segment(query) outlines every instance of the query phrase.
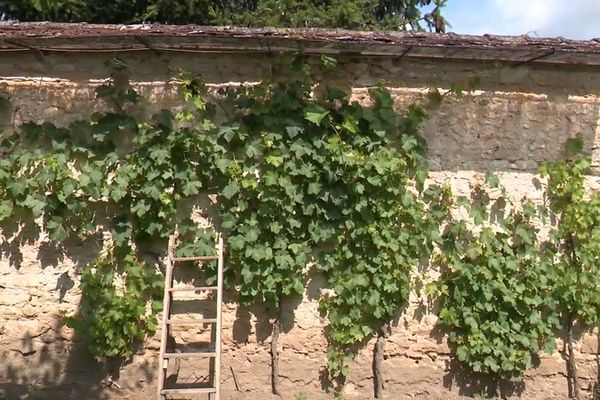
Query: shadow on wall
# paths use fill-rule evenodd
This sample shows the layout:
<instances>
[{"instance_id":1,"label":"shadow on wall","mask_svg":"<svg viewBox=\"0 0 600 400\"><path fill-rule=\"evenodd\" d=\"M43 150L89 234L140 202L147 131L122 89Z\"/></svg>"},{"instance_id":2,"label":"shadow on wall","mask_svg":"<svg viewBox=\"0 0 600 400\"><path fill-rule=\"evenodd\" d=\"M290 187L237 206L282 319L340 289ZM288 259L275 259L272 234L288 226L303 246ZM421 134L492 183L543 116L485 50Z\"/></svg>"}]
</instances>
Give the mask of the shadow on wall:
<instances>
[{"instance_id":1,"label":"shadow on wall","mask_svg":"<svg viewBox=\"0 0 600 400\"><path fill-rule=\"evenodd\" d=\"M489 376L473 374L471 371L463 369L460 364L452 360L447 367L450 372L445 375L443 379L443 385L451 391L454 385L459 388L459 394L462 396L474 397L479 396L486 396L483 398L508 398L514 396L520 396L526 388L524 382L512 382L504 380L495 379Z\"/></svg>"},{"instance_id":2,"label":"shadow on wall","mask_svg":"<svg viewBox=\"0 0 600 400\"><path fill-rule=\"evenodd\" d=\"M26 332L22 337L20 345L21 349L14 350L16 343L10 345L9 354L5 355L0 386L0 399L34 399L38 400L49 399L63 399L67 400L84 399L97 399L102 400L108 398L103 394L104 388L101 382L105 375L100 367L96 367L97 363L82 346L81 342L71 341L60 335L62 326L58 323L40 335L39 332Z\"/></svg>"},{"instance_id":3,"label":"shadow on wall","mask_svg":"<svg viewBox=\"0 0 600 400\"><path fill-rule=\"evenodd\" d=\"M236 318L233 325L233 340L241 345L247 343L253 333L260 344L268 341L273 329L272 321L276 315L275 310L268 310L264 305L238 306L236 313ZM281 333L288 333L294 326L295 316L295 312L298 306L303 300L301 296L294 296L292 297L284 297L281 306ZM237 304L238 295L232 292L226 290L224 298L224 303L228 303ZM253 328L252 324L253 316L255 319Z\"/></svg>"},{"instance_id":4,"label":"shadow on wall","mask_svg":"<svg viewBox=\"0 0 600 400\"><path fill-rule=\"evenodd\" d=\"M0 244L0 254L7 259L10 267L19 270L24 262L23 248L35 246L40 243L42 231L40 227L31 216L20 211L11 221L4 220L0 225L0 231L4 239ZM102 248L102 234L96 234L83 240L73 238L68 239L60 245L47 240L43 241L40 245L35 263L43 269L50 267L57 267L68 259L72 261L78 269L94 259ZM62 298L68 289L63 286L67 283L62 280L57 283L57 287L61 287Z\"/></svg>"},{"instance_id":5,"label":"shadow on wall","mask_svg":"<svg viewBox=\"0 0 600 400\"><path fill-rule=\"evenodd\" d=\"M38 347L30 353L20 354L23 359L13 363L5 361L0 386L0 399L12 400L17 399L40 400L79 400L83 399L100 400L127 398L126 394L133 392L137 389L148 391L148 382L153 382L156 364L146 361L136 367L144 378L138 381L134 388L130 385L124 389L117 383L106 378L105 368L94 359L84 347L82 343L77 341L69 342L63 339L60 343L48 344ZM154 385L152 385L150 392L154 394ZM31 340L25 335L24 342Z\"/></svg>"},{"instance_id":6,"label":"shadow on wall","mask_svg":"<svg viewBox=\"0 0 600 400\"><path fill-rule=\"evenodd\" d=\"M99 400L125 398L121 389L107 378L108 367L98 362L89 352L82 341L72 335L72 330L65 327L61 312L61 303L69 310L73 299L66 298L69 290L74 289L76 278L65 271L55 274L56 282L44 288L31 288L26 285L20 287L17 279L11 288L0 286L0 290L18 291L24 294L13 307L18 314L5 320L0 327L0 344L4 351L2 366L0 370L0 399L63 400L78 400L82 399ZM36 259L30 261L27 257L28 248L40 240L40 228L31 221L22 220L15 222L3 222L0 227L4 239L0 245L0 253L8 262L9 269L25 273L35 268L34 276L42 273L38 268L45 269L61 266L67 258L75 264L75 273L96 257L101 248L101 237L95 236L83 241L70 240L57 247L45 241L39 248ZM135 365L135 383L128 382L126 390L147 389L147 383L154 380L155 363L143 360ZM23 222L29 229L21 229Z\"/></svg>"}]
</instances>

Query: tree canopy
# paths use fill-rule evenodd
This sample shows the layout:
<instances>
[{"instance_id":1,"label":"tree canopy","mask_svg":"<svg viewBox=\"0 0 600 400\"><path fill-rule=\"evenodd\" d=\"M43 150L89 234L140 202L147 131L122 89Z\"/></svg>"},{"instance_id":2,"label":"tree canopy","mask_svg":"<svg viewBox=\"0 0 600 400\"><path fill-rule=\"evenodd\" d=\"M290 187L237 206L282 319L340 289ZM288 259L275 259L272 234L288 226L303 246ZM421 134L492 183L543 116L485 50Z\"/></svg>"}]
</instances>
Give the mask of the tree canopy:
<instances>
[{"instance_id":1,"label":"tree canopy","mask_svg":"<svg viewBox=\"0 0 600 400\"><path fill-rule=\"evenodd\" d=\"M370 30L384 29L389 30L426 30L443 32L447 24L440 11L448 0L176 0L105 0L100 2L96 0L0 0L0 14L4 20L11 19L22 21L84 22L95 23L135 23L152 22L174 24L229 25L253 27L319 27Z\"/></svg>"}]
</instances>

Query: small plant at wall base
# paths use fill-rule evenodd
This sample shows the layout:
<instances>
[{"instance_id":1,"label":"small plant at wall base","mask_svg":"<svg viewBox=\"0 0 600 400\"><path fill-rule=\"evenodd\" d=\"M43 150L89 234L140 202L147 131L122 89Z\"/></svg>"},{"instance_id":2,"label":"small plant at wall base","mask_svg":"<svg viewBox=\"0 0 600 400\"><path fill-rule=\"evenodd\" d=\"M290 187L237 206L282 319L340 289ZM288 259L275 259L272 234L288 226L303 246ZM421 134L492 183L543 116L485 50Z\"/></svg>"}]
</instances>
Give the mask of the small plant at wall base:
<instances>
[{"instance_id":1,"label":"small plant at wall base","mask_svg":"<svg viewBox=\"0 0 600 400\"><path fill-rule=\"evenodd\" d=\"M82 296L78 316L69 318L67 322L85 339L91 352L100 357L128 359L132 356L136 345L140 345L147 335L156 331L157 323L155 314L162 309L162 294L164 278L152 268L141 263L125 249L116 249L109 253L101 256L94 262L86 266L81 278ZM120 288L116 286L116 280L121 282ZM149 302L151 306L150 310L146 309ZM116 255L120 252L125 252L125 255Z\"/></svg>"}]
</instances>

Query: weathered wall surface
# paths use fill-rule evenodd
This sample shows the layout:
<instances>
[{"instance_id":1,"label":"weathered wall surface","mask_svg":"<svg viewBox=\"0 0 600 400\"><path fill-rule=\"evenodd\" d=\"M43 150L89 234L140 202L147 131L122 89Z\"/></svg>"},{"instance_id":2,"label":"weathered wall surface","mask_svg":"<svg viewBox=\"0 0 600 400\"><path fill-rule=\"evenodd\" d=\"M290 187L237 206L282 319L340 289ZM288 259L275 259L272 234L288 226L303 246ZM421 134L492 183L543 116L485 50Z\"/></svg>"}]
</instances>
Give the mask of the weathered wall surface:
<instances>
[{"instance_id":1,"label":"weathered wall surface","mask_svg":"<svg viewBox=\"0 0 600 400\"><path fill-rule=\"evenodd\" d=\"M600 155L600 82L595 71L528 66L498 67L474 63L447 63L394 59L361 60L347 58L339 82L354 88L357 99L365 98L363 87L385 78L393 89L399 109L421 95L423 87L444 87L483 71L480 91L460 99L448 99L432 113L423 130L429 146L428 156L435 180L450 182L456 194L467 194L471 182L487 170L499 172L510 194L517 198L528 197L541 200L533 180L538 163L559 157L565 139L581 134L594 152L594 164L597 168ZM0 399L149 399L154 397L159 335L150 339L131 364L125 367L116 385L100 381L104 373L84 351L71 330L62 325L62 316L76 313L79 296L78 270L98 252L98 243L66 243L59 249L51 247L42 233L8 225L2 226L0 245ZM0 56L0 83L10 95L12 110L3 123L16 125L27 120L66 123L87 116L96 108L93 87L108 75L102 67L106 55L52 55L41 57L26 53L9 57ZM450 399L476 395L486 388L469 380L450 365L450 351L442 335L434 330L435 313L415 295L408 310L397 317L385 350L386 397L390 399ZM281 381L285 400L304 394L311 400L333 398L323 390L327 343L323 332L327 322L318 312L318 296L324 282L314 276L304 297L285 304L284 332L279 338ZM270 399L269 315L261 308L241 309L236 306L235 293L228 293L224 312L223 373L224 399ZM134 81L149 100L146 111L172 106L177 100L175 85L168 82L173 70L182 68L201 73L208 82L218 84L257 80L269 72L269 62L261 55L207 55L189 56L125 55L132 68ZM528 373L523 385L505 393L527 399L566 399L565 365L559 353L542 356L539 368ZM358 352L343 392L349 400L373 398L372 359L373 345L371 341ZM598 376L598 331L583 336L576 346L582 385L587 395ZM199 331L189 330L175 335L187 341ZM194 379L202 379L205 374L199 367L192 372ZM600 189L600 180L590 177L591 188Z\"/></svg>"}]
</instances>

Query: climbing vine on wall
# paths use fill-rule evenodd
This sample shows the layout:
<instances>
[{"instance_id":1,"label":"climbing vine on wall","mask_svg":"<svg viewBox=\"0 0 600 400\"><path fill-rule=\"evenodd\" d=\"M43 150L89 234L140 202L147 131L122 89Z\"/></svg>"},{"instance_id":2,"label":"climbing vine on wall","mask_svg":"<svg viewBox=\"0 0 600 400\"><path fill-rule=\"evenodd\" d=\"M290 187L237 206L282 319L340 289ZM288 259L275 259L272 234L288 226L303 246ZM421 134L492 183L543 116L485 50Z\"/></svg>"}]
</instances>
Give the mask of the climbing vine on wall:
<instances>
[{"instance_id":1,"label":"climbing vine on wall","mask_svg":"<svg viewBox=\"0 0 600 400\"><path fill-rule=\"evenodd\" d=\"M546 191L552 215L556 222L549 234L549 238L552 260L554 267L551 275L554 282L553 297L557 304L556 313L563 331L566 345L567 371L569 394L570 398L580 398L580 389L573 346L574 338L573 331L576 325L583 329L596 327L600 320L600 193L587 193L585 186L585 175L591 167L591 157L583 152L583 142L581 138L568 140L566 147L566 154L563 160L544 164L540 169L541 176L547 178Z\"/></svg>"},{"instance_id":2,"label":"climbing vine on wall","mask_svg":"<svg viewBox=\"0 0 600 400\"><path fill-rule=\"evenodd\" d=\"M217 148L222 157L218 162L227 179L221 190L222 227L229 231L230 262L238 267L241 301L247 303L260 300L276 311L273 340L278 336L281 303L287 296L302 295L306 283L308 262L315 263L317 270L324 272L335 293L321 302L330 320L329 370L333 378L345 374L344 357L349 347L362 341L391 319L408 298L410 269L430 250L432 242L439 234L439 224L446 214L439 204L449 193L433 186L422 196L426 168L423 157L424 143L417 132L424 115L422 108L413 105L403 117L395 113L391 95L379 86L368 91L372 105L367 107L349 99L347 94L333 88L321 87L322 96L315 96L309 68L301 62L293 74L281 80L264 81L258 85L224 89L222 93L233 117L218 128ZM324 59L326 65L335 65L335 60ZM278 392L275 371L273 389Z\"/></svg>"},{"instance_id":3,"label":"climbing vine on wall","mask_svg":"<svg viewBox=\"0 0 600 400\"><path fill-rule=\"evenodd\" d=\"M151 267L143 265L135 256L124 249L114 249L110 252L102 255L84 269L81 279L82 298L77 316L68 318L68 323L88 341L88 347L93 354L105 357L117 357L127 359L133 356L136 346L142 343L146 336L154 332L157 327L156 313L162 309L161 302L164 278ZM118 288L115 283L120 280L123 286ZM124 250L126 254L117 254ZM150 302L150 310L146 307Z\"/></svg>"},{"instance_id":4,"label":"climbing vine on wall","mask_svg":"<svg viewBox=\"0 0 600 400\"><path fill-rule=\"evenodd\" d=\"M591 158L584 154L582 138L567 140L565 159L541 165L539 173L546 180L543 189L546 202L542 204L525 199L515 203L507 195L496 176L488 174L486 181L475 185L470 199L460 198L456 205L468 214L470 218L454 220L446 229L442 256L438 260L442 265L442 278L437 287L441 296L439 322L449 333L449 340L455 349L456 360L471 371L511 380L520 380L526 370L532 368L540 351L552 352L555 348L555 331L560 328L564 333L570 398L580 398L573 344L574 325L584 328L595 327L600 315L600 270L598 266L600 207L600 195L586 192L584 178L591 165Z\"/></svg>"},{"instance_id":5,"label":"climbing vine on wall","mask_svg":"<svg viewBox=\"0 0 600 400\"><path fill-rule=\"evenodd\" d=\"M57 127L49 123L26 123L17 131L3 133L1 144L5 156L0 162L0 219L23 225L33 225L40 218L49 240L60 245L67 239L80 240L93 239L102 229L111 233L109 250L83 269L81 313L68 321L88 343L91 351L97 356L127 357L133 354L133 345L155 329L154 317L147 313L146 306L151 304L151 310L158 311L162 279L155 273L156 267L140 261L142 256L152 255L156 261L156 241L164 241L177 225L184 231L196 225L190 220L191 210L181 210L180 203L196 195L209 179L208 169L200 163L212 156L212 143L203 134L188 135L185 128L174 130L175 116L165 110L158 113L149 121L141 123L134 118L139 94L129 86L127 67L118 60L113 60L111 82L97 88L98 98L108 107L108 111L95 113L87 120L73 122L67 127ZM117 282L122 282L123 289L117 289ZM100 312L91 312L101 306Z\"/></svg>"},{"instance_id":6,"label":"climbing vine on wall","mask_svg":"<svg viewBox=\"0 0 600 400\"><path fill-rule=\"evenodd\" d=\"M487 183L481 182L474 185L471 200L460 198L458 209L471 218L454 220L447 228L444 237L444 249L442 260L441 307L439 314L439 323L449 331L449 343L455 347L456 360L476 373L498 376L505 379L519 379L525 371L534 365L534 359L541 348L551 353L554 349L553 331L558 325L558 320L552 313L556 305L551 291L553 282L550 278L553 266L548 257L548 249L542 247L538 235L536 206L526 201L516 208L494 175L488 175Z\"/></svg>"},{"instance_id":7,"label":"climbing vine on wall","mask_svg":"<svg viewBox=\"0 0 600 400\"><path fill-rule=\"evenodd\" d=\"M348 94L322 84L316 91L312 72L303 57L296 57L292 73L256 84L224 88L217 93L209 93L200 79L183 77L183 93L187 106L175 115L165 109L146 122L136 120L139 94L128 85L128 69L120 60L112 60L111 83L97 88L98 97L108 106L108 111L93 114L89 120L75 122L63 129L48 123L28 123L3 138L3 152L10 155L0 163L1 219L20 216L25 223L40 217L51 241L59 242L74 236L82 240L104 229L111 232L112 249L85 268L82 278L83 295L80 315L70 322L88 340L95 355L130 357L132 345L155 328L154 320L142 310L149 301L157 311L153 293L158 287L153 266L144 266L139 257L152 253L152 241L165 239L177 225L183 234L195 228L184 205L202 192L219 194L220 228L227 232L230 260L229 281L237 285L242 303L263 302L274 311L273 388L277 393L276 350L281 304L286 297L303 294L309 265L325 273L334 293L321 303L331 322L329 367L332 377L343 375L345 352L384 326L408 299L410 269L430 250L446 211L442 203L450 193L438 187L425 188L424 143L417 131L425 115L419 106L411 106L403 116L395 113L391 95L381 86L368 91L372 104L367 107L349 99ZM324 67L336 67L336 60L322 56L321 61ZM134 303L127 300L132 290L141 292ZM121 291L114 286L117 277L126 283ZM219 124L215 123L217 104L222 112ZM89 312L98 303L104 310L96 314ZM120 323L133 329L110 329ZM132 246L133 253L122 250Z\"/></svg>"},{"instance_id":8,"label":"climbing vine on wall","mask_svg":"<svg viewBox=\"0 0 600 400\"><path fill-rule=\"evenodd\" d=\"M321 300L322 309L326 311L330 320L330 350L329 369L333 377L340 377L346 374L345 357L352 347L374 334L386 337L389 322L408 301L412 271L423 259L427 259L439 236L439 226L448 214L446 204L450 193L444 188L432 186L424 190L418 174L424 173L420 149L418 143L418 126L423 116L420 111L414 109L404 118L398 119L399 125L391 126L387 142L375 152L364 151L360 160L352 160L348 169L354 168L355 172L346 177L348 187L359 188L352 196L353 202L346 214L345 226L337 232L335 250L324 252L320 268L324 271L334 292ZM392 101L387 96L384 101Z\"/></svg>"},{"instance_id":9,"label":"climbing vine on wall","mask_svg":"<svg viewBox=\"0 0 600 400\"><path fill-rule=\"evenodd\" d=\"M0 145L0 223L10 220L22 225L40 222L51 241L88 240L103 231L110 232L110 242L94 261L83 268L80 314L68 320L97 356L130 358L137 344L156 328L155 314L160 308L161 277L149 259L158 260L167 238L177 228L188 244L178 250L181 255L200 254L213 248L208 234L192 220L192 206L200 198L216 195L215 228L226 233L228 249L227 285L238 290L242 304L263 303L272 311L273 331L271 347L273 392L278 393L277 337L280 333L282 302L304 293L308 277L312 272L323 273L331 290L319 302L328 320L328 371L331 378L344 378L353 349L377 335L377 359L383 360L381 344L389 332L391 320L408 304L412 271L438 248L443 274L438 288L441 298L440 323L449 331L458 361L475 371L515 379L532 366L540 347L553 348L552 329L564 325L571 344L573 324L593 325L599 316L597 254L598 196L585 196L582 179L590 160L580 155L578 142L571 142L569 159L542 167L551 209L558 222L542 245L538 230L545 210L528 202L512 204L493 176L475 188L473 199L461 199L455 204L471 215L467 220L450 220L451 193L447 187L426 184L425 144L418 131L426 115L424 106L412 105L398 114L391 94L382 86L372 87L363 103L319 80L304 57L294 57L292 70L255 84L225 87L212 92L196 76L182 76L183 109L175 113L165 109L140 122L139 95L129 84L127 65L112 59L111 83L99 87L96 93L107 109L63 128L47 123L25 123L19 130L2 133ZM376 368L376 397L382 398L381 361ZM336 69L336 61L323 55L320 67ZM577 385L574 361L568 363L575 393ZM432 100L442 99L435 91Z\"/></svg>"}]
</instances>

